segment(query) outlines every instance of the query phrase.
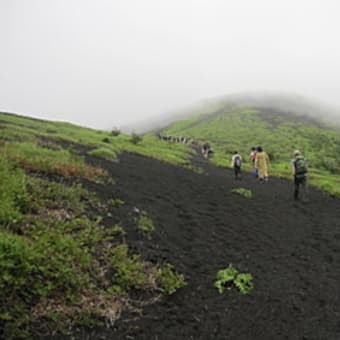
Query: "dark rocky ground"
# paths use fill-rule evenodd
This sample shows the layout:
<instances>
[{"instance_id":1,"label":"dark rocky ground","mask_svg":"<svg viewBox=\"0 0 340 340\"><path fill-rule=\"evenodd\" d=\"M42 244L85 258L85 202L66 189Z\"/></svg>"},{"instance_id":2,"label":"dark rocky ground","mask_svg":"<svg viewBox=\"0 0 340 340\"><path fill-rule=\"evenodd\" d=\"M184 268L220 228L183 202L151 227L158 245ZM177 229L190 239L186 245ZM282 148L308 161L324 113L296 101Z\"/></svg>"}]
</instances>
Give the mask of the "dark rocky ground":
<instances>
[{"instance_id":1,"label":"dark rocky ground","mask_svg":"<svg viewBox=\"0 0 340 340\"><path fill-rule=\"evenodd\" d=\"M126 314L116 323L114 329L99 329L77 333L76 339L132 339L159 340L176 339L277 340L281 339L340 340L340 219L339 201L311 188L308 203L292 202L292 182L271 177L268 183L261 184L249 174L243 174L243 181L235 181L230 171L214 167L198 156L194 161L204 169L204 174L198 174L182 168L132 154L121 154L119 164L88 158L90 162L100 163L117 182L113 185L91 187L104 199L116 197L127 202L118 214L127 232L128 242L134 250L142 253L145 258L154 261L168 261L187 277L188 285L174 294L144 308L141 316ZM242 272L249 272L254 276L255 288L249 295L242 295L236 289L228 290L221 296L213 285L217 270L227 267L230 263ZM143 238L128 224L134 207L147 212L157 227L151 239ZM253 198L249 199L230 192L231 188L249 188L253 193ZM104 223L110 224L110 216Z\"/></svg>"}]
</instances>

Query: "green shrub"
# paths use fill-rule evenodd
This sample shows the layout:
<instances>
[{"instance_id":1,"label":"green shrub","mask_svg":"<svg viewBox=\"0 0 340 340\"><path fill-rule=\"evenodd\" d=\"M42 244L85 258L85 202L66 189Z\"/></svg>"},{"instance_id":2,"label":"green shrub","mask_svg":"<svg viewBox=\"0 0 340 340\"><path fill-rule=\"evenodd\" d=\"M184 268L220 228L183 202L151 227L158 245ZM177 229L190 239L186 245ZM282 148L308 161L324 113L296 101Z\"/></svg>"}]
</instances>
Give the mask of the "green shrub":
<instances>
[{"instance_id":1,"label":"green shrub","mask_svg":"<svg viewBox=\"0 0 340 340\"><path fill-rule=\"evenodd\" d=\"M6 232L0 232L0 291L1 301L7 300L10 296L14 297L18 294L30 300L35 293L34 289L35 283L35 274L38 270L38 263L39 256L31 246L27 240L23 237ZM4 304L0 308L2 314L3 312Z\"/></svg>"},{"instance_id":2,"label":"green shrub","mask_svg":"<svg viewBox=\"0 0 340 340\"><path fill-rule=\"evenodd\" d=\"M230 267L218 271L216 277L215 286L218 290L220 294L222 294L227 286L234 282L238 273L238 272L235 268L230 265L228 266Z\"/></svg>"},{"instance_id":3,"label":"green shrub","mask_svg":"<svg viewBox=\"0 0 340 340\"><path fill-rule=\"evenodd\" d=\"M115 152L107 148L101 147L96 149L95 149L88 152L89 155L91 155L95 156L109 160L117 160L117 156Z\"/></svg>"},{"instance_id":4,"label":"green shrub","mask_svg":"<svg viewBox=\"0 0 340 340\"><path fill-rule=\"evenodd\" d=\"M253 290L254 286L253 282L253 278L251 274L247 273L241 273L239 274L238 274L234 281L235 286L239 289L242 294L246 294Z\"/></svg>"},{"instance_id":5,"label":"green shrub","mask_svg":"<svg viewBox=\"0 0 340 340\"><path fill-rule=\"evenodd\" d=\"M115 235L120 235L125 236L126 234L125 230L119 225L115 225L112 229L112 234Z\"/></svg>"},{"instance_id":6,"label":"green shrub","mask_svg":"<svg viewBox=\"0 0 340 340\"><path fill-rule=\"evenodd\" d=\"M177 273L172 265L167 263L162 267L158 269L157 274L157 279L159 282L162 291L170 295L177 291L180 288L186 285L188 283L186 283L183 275Z\"/></svg>"},{"instance_id":7,"label":"green shrub","mask_svg":"<svg viewBox=\"0 0 340 340\"><path fill-rule=\"evenodd\" d=\"M152 220L148 217L147 216L143 216L138 220L137 229L143 233L148 234L149 234L155 230L155 227Z\"/></svg>"},{"instance_id":8,"label":"green shrub","mask_svg":"<svg viewBox=\"0 0 340 340\"><path fill-rule=\"evenodd\" d=\"M69 187L57 182L53 182L43 179L32 177L27 177L27 193L29 196L29 204L28 211L37 213L43 209L63 209L74 214L79 214L84 211L86 201L90 199L95 202L96 198L83 188L81 184L74 184Z\"/></svg>"},{"instance_id":9,"label":"green shrub","mask_svg":"<svg viewBox=\"0 0 340 340\"><path fill-rule=\"evenodd\" d=\"M114 128L112 129L110 134L115 137L120 135L121 133L121 132L118 128Z\"/></svg>"},{"instance_id":10,"label":"green shrub","mask_svg":"<svg viewBox=\"0 0 340 340\"><path fill-rule=\"evenodd\" d=\"M118 198L114 199L112 199L111 202L113 206L119 206L124 204L125 202L122 200Z\"/></svg>"},{"instance_id":11,"label":"green shrub","mask_svg":"<svg viewBox=\"0 0 340 340\"><path fill-rule=\"evenodd\" d=\"M67 150L53 150L39 147L39 146L33 143L6 143L4 146L2 151L6 157L16 165L28 171L41 171L45 173L54 173L66 177L77 176L86 178L92 180L97 179L105 173L101 168L96 168L85 164L83 158L73 155Z\"/></svg>"},{"instance_id":12,"label":"green shrub","mask_svg":"<svg viewBox=\"0 0 340 340\"><path fill-rule=\"evenodd\" d=\"M132 133L131 135L130 142L133 144L137 144L142 141L143 138L141 138L143 137L135 133Z\"/></svg>"},{"instance_id":13,"label":"green shrub","mask_svg":"<svg viewBox=\"0 0 340 340\"><path fill-rule=\"evenodd\" d=\"M140 260L140 255L128 255L128 247L126 244L122 244L115 247L110 250L109 259L110 263L115 271L114 276L114 281L113 290L119 293L126 293L132 288L141 288L147 284L147 275L143 271L143 266Z\"/></svg>"},{"instance_id":14,"label":"green shrub","mask_svg":"<svg viewBox=\"0 0 340 340\"><path fill-rule=\"evenodd\" d=\"M0 162L0 225L4 225L17 221L21 216L20 207L26 204L27 197L26 196L26 178L22 171L18 169L14 169L5 159L1 159Z\"/></svg>"}]
</instances>

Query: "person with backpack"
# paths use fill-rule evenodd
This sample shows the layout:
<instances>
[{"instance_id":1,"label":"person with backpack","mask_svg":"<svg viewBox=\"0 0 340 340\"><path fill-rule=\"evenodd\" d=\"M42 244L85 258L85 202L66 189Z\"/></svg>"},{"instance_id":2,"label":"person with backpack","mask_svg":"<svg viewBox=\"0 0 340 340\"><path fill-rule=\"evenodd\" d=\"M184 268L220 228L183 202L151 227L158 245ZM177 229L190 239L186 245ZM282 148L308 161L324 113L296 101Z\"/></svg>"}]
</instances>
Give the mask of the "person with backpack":
<instances>
[{"instance_id":1,"label":"person with backpack","mask_svg":"<svg viewBox=\"0 0 340 340\"><path fill-rule=\"evenodd\" d=\"M293 152L294 157L291 163L292 165L292 172L294 179L294 200L299 200L299 198L300 186L302 189L302 200L305 201L307 200L307 183L308 169L308 165L306 160L298 149Z\"/></svg>"},{"instance_id":2,"label":"person with backpack","mask_svg":"<svg viewBox=\"0 0 340 340\"><path fill-rule=\"evenodd\" d=\"M235 151L233 156L232 157L231 166L233 167L234 171L235 179L238 180L236 179L240 180L241 178L241 172L242 158L238 151Z\"/></svg>"},{"instance_id":3,"label":"person with backpack","mask_svg":"<svg viewBox=\"0 0 340 340\"><path fill-rule=\"evenodd\" d=\"M261 182L264 181L268 181L268 168L269 158L266 152L265 153L260 145L258 148L257 146L257 151L255 159L255 168L257 169L258 173L258 177Z\"/></svg>"}]
</instances>

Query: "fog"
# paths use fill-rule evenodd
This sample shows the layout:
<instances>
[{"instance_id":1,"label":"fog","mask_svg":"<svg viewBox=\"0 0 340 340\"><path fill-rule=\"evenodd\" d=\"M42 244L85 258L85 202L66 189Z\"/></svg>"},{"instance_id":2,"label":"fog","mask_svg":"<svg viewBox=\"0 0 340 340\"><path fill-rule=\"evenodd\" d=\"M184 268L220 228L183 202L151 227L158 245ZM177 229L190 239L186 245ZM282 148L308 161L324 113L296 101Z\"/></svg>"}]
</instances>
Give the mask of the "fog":
<instances>
[{"instance_id":1,"label":"fog","mask_svg":"<svg viewBox=\"0 0 340 340\"><path fill-rule=\"evenodd\" d=\"M189 107L202 100L242 92L284 92L295 93L334 107L340 107L340 46L338 42L340 2L333 0L287 0L283 1L261 0L47 0L0 0L0 40L1 44L0 63L0 110L53 120L62 120L96 128L106 129L131 125L155 117L160 121L172 112Z\"/></svg>"}]
</instances>

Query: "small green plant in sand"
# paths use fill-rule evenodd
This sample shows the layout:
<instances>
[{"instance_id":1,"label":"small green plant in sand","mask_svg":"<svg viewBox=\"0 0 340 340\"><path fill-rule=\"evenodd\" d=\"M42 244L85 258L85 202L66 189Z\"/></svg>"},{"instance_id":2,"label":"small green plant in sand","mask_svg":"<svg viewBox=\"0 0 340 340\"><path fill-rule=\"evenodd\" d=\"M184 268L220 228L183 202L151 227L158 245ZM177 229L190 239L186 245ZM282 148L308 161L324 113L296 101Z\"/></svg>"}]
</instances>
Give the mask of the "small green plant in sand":
<instances>
[{"instance_id":1,"label":"small green plant in sand","mask_svg":"<svg viewBox=\"0 0 340 340\"><path fill-rule=\"evenodd\" d=\"M139 218L137 225L138 230L143 233L148 234L152 233L155 229L155 227L152 220L147 216L143 216Z\"/></svg>"},{"instance_id":2,"label":"small green plant in sand","mask_svg":"<svg viewBox=\"0 0 340 340\"><path fill-rule=\"evenodd\" d=\"M232 193L236 193L247 198L251 198L252 196L252 191L244 188L236 188L231 190Z\"/></svg>"},{"instance_id":3,"label":"small green plant in sand","mask_svg":"<svg viewBox=\"0 0 340 340\"><path fill-rule=\"evenodd\" d=\"M187 284L185 281L183 274L179 274L174 270L174 266L168 263L167 263L158 269L156 277L159 282L161 287L162 287L161 290L167 294L171 295L179 289Z\"/></svg>"},{"instance_id":4,"label":"small green plant in sand","mask_svg":"<svg viewBox=\"0 0 340 340\"><path fill-rule=\"evenodd\" d=\"M223 294L226 288L237 287L242 294L246 294L251 292L254 288L253 279L252 275L248 273L239 273L237 269L236 269L230 264L227 268L219 270L216 276L216 280L214 284L218 290L220 294Z\"/></svg>"},{"instance_id":5,"label":"small green plant in sand","mask_svg":"<svg viewBox=\"0 0 340 340\"><path fill-rule=\"evenodd\" d=\"M111 202L112 205L115 206L119 206L124 204L125 202L122 200L118 198L114 199L112 199Z\"/></svg>"}]
</instances>

